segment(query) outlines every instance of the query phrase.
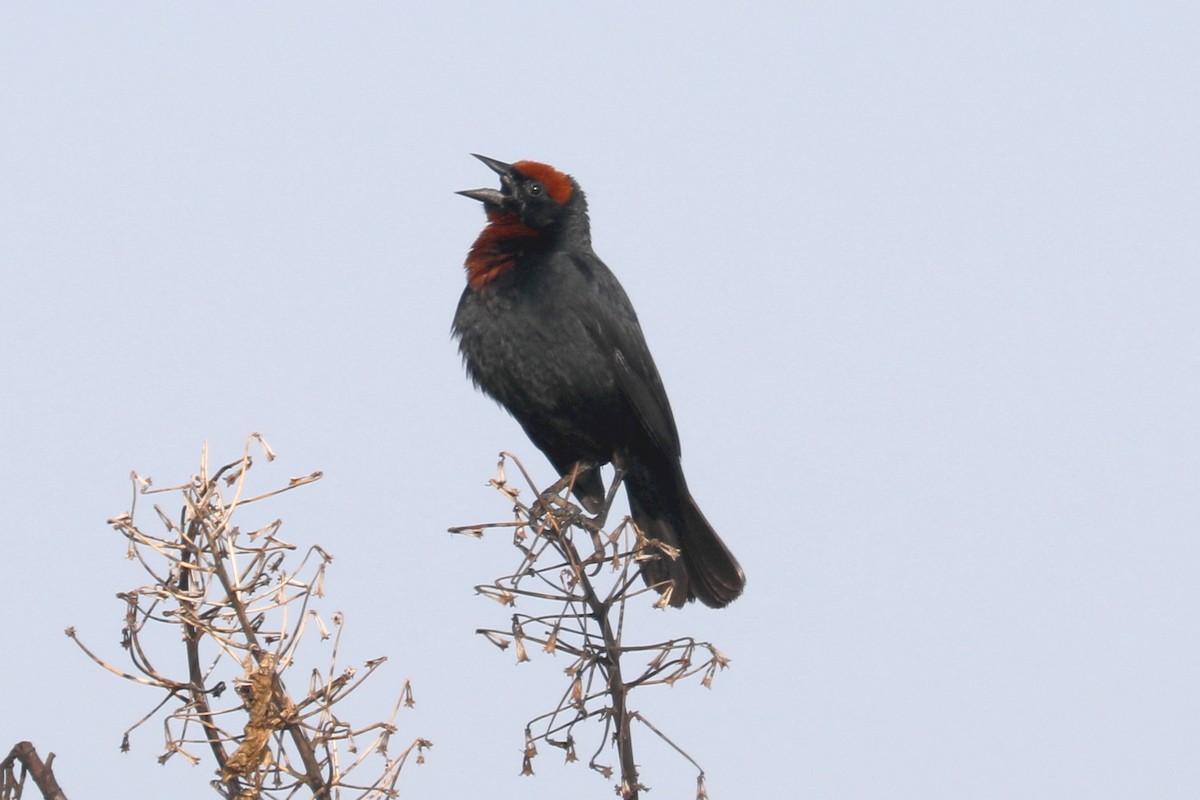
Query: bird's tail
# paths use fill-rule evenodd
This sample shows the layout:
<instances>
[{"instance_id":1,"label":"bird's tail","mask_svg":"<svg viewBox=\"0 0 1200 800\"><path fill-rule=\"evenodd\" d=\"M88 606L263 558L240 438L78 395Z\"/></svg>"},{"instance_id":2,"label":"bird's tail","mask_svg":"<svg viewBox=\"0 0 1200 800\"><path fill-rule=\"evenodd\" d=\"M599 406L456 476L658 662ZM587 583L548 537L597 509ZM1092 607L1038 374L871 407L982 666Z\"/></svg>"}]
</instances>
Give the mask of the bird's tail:
<instances>
[{"instance_id":1,"label":"bird's tail","mask_svg":"<svg viewBox=\"0 0 1200 800\"><path fill-rule=\"evenodd\" d=\"M681 480L678 491L661 494L631 476L627 481L630 510L634 521L646 536L663 542L679 550L679 556L673 559L663 553L658 560L643 562L642 573L648 585L657 586L660 593L672 588L670 604L680 608L688 601L697 600L712 608L725 607L742 593L746 581L744 573L737 560L706 519Z\"/></svg>"}]
</instances>

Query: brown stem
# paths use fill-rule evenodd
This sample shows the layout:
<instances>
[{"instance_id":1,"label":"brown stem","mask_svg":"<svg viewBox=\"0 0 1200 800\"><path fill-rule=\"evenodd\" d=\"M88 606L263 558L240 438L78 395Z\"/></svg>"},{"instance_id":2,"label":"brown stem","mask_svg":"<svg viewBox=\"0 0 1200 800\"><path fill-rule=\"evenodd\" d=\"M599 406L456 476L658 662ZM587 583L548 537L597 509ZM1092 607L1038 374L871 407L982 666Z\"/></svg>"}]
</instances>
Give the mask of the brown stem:
<instances>
[{"instance_id":1,"label":"brown stem","mask_svg":"<svg viewBox=\"0 0 1200 800\"><path fill-rule=\"evenodd\" d=\"M601 623L608 665L607 674L609 691L613 704L613 717L616 723L616 735L621 771L621 793L624 800L637 800L640 786L637 767L634 757L631 726L631 717L627 710L627 687L623 681L620 662L621 650L619 643L613 635L605 607Z\"/></svg>"},{"instance_id":2,"label":"brown stem","mask_svg":"<svg viewBox=\"0 0 1200 800\"><path fill-rule=\"evenodd\" d=\"M251 653L257 663L261 663L265 650L260 646L254 626L247 614L239 592L231 580L223 559L217 556L215 540L211 534L207 540L214 553L213 569L237 617L241 631L246 638ZM313 746L300 725L293 721L284 722L284 727L296 747L305 771L303 779L317 800L324 800L330 796L329 788L325 780ZM279 715L292 706L285 687L276 672L273 679L274 711ZM209 485L215 485L215 480Z\"/></svg>"},{"instance_id":3,"label":"brown stem","mask_svg":"<svg viewBox=\"0 0 1200 800\"><path fill-rule=\"evenodd\" d=\"M53 773L52 766L54 756L53 752L45 762L41 760L31 742L23 741L15 746L0 765L0 774L9 774L14 764L19 762L32 778L45 800L67 800ZM19 789L16 796L20 795Z\"/></svg>"},{"instance_id":4,"label":"brown stem","mask_svg":"<svg viewBox=\"0 0 1200 800\"><path fill-rule=\"evenodd\" d=\"M205 733L206 739L217 763L219 775L225 773L227 758L219 728L213 723L200 660L199 646L203 631L190 621L196 609L194 603L188 603L192 608L193 614L185 615L183 622L189 677L189 690L192 704L197 710L197 717ZM194 518L187 526L188 535L184 541L185 547L182 554L179 579L180 601L183 602L189 587L191 571L183 565L190 563L199 564L200 536L200 521ZM236 776L232 776L225 781L228 797L237 798L242 792L241 784Z\"/></svg>"},{"instance_id":5,"label":"brown stem","mask_svg":"<svg viewBox=\"0 0 1200 800\"><path fill-rule=\"evenodd\" d=\"M623 800L638 800L640 787L637 766L634 756L631 726L632 717L627 709L628 686L623 682L620 659L622 652L619 635L613 629L609 614L611 607L609 603L600 600L580 562L578 554L570 540L564 538L561 542L583 589L585 601L600 626L605 655L605 673L607 680L608 692L612 702L612 720L615 725L615 738L618 751L621 775L619 789Z\"/></svg>"}]
</instances>

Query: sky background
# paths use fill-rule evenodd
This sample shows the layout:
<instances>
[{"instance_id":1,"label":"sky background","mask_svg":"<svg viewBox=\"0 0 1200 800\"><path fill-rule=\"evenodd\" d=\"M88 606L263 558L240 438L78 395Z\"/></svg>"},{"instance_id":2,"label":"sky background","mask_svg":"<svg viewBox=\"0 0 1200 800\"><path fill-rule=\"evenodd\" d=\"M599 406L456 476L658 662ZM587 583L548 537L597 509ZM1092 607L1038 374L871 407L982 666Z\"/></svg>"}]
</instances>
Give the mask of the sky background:
<instances>
[{"instance_id":1,"label":"sky background","mask_svg":"<svg viewBox=\"0 0 1200 800\"><path fill-rule=\"evenodd\" d=\"M502 410L470 388L449 333L467 249L484 221L479 205L452 192L496 183L468 153L548 162L574 175L589 195L595 247L630 293L674 405L693 494L745 567L749 588L728 610L634 611L648 631L708 638L734 659L710 692L694 684L645 692L633 702L705 766L714 798L1197 798L1200 786L1200 13L1194 3L608 3L18 3L0 4L0 607L4 608L0 752L28 738L54 765L69 797L211 797L212 765L158 764L161 728L147 724L120 755L120 734L159 698L95 668L61 632L67 626L115 661L123 607L114 595L143 581L105 520L128 509L131 469L167 486L194 473L206 440L215 463L238 458L247 433L262 431L281 459L255 468L263 487L320 469L327 477L264 508L296 543L320 542L335 555L323 609L346 613L345 658L391 657L366 690L382 717L408 678L419 706L401 717L399 738L432 738L428 763L400 778L404 797L611 797L602 778L544 748L534 778L519 778L523 722L557 702L565 660L540 654L519 667L473 632L506 623L507 612L471 590L515 566L506 538L451 538L447 526L505 518L507 504L485 485L500 450L515 450L546 483L551 469ZM692 768L639 733L643 777L660 799L692 797Z\"/></svg>"}]
</instances>

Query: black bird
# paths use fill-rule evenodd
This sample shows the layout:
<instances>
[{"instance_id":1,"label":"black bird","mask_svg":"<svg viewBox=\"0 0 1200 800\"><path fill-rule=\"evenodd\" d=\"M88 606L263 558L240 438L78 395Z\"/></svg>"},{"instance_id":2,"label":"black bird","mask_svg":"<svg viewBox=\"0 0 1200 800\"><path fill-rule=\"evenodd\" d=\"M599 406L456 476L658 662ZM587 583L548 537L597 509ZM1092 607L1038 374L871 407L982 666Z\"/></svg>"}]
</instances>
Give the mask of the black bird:
<instances>
[{"instance_id":1,"label":"black bird","mask_svg":"<svg viewBox=\"0 0 1200 800\"><path fill-rule=\"evenodd\" d=\"M605 494L598 466L611 462L623 472L632 517L643 533L680 549L680 557L644 563L645 580L664 592L673 579L672 606L696 599L711 607L723 607L740 595L746 583L743 570L692 499L682 470L680 441L667 396L632 306L620 283L592 249L586 199L576 180L544 164L525 160L510 165L484 156L475 156L500 176L502 187L459 192L484 204L488 223L471 248L465 262L467 281L453 324L468 374L477 386L507 409L562 476L583 465L575 484L575 493L588 511L600 510Z\"/></svg>"}]
</instances>

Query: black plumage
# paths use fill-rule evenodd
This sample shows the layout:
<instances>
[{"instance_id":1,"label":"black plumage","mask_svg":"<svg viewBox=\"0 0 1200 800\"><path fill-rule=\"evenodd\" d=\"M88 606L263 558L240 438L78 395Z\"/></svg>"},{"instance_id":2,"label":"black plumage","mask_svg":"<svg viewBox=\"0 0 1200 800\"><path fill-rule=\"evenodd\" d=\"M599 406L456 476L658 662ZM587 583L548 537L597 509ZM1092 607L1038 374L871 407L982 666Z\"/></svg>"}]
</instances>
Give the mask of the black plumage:
<instances>
[{"instance_id":1,"label":"black plumage","mask_svg":"<svg viewBox=\"0 0 1200 800\"><path fill-rule=\"evenodd\" d=\"M646 534L680 549L680 559L647 563L643 569L648 583L674 579L673 606L694 598L712 607L723 607L740 594L746 581L740 566L692 500L680 463L680 441L667 396L629 299L614 275L592 250L585 195L573 179L547 165L525 161L511 165L479 157L502 177L502 190L480 189L461 193L484 202L489 222L471 249L466 262L468 278L453 324L470 378L511 413L562 476L580 464L601 465L611 462L624 471L632 518ZM574 490L586 508L596 512L605 496L597 466L579 473Z\"/></svg>"}]
</instances>

